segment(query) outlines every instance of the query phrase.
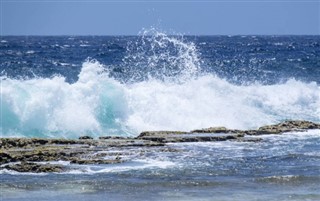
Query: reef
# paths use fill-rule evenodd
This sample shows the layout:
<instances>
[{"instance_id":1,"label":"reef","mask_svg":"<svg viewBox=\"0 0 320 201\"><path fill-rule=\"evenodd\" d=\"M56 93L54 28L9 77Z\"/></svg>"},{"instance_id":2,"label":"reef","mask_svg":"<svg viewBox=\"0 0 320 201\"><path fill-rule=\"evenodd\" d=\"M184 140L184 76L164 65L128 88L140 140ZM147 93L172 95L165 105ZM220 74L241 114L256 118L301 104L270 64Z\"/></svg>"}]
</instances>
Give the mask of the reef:
<instances>
[{"instance_id":1,"label":"reef","mask_svg":"<svg viewBox=\"0 0 320 201\"><path fill-rule=\"evenodd\" d=\"M146 131L135 137L100 136L97 140L90 136L82 136L77 139L50 139L28 138L0 138L0 170L37 173L58 173L73 170L73 168L70 164L80 165L97 164L111 164L124 163L131 160L136 154L148 156L150 152L175 152L180 151L169 147L167 143L202 142L228 141L248 142L254 142L258 143L264 140L258 136L263 135L274 134L279 135L288 132L303 132L312 129L320 129L320 124L307 121L287 121L277 124L264 126L254 130L240 130L230 129L223 127L213 127L194 130L189 132L177 131ZM70 165L64 165L57 162L62 162Z\"/></svg>"}]
</instances>

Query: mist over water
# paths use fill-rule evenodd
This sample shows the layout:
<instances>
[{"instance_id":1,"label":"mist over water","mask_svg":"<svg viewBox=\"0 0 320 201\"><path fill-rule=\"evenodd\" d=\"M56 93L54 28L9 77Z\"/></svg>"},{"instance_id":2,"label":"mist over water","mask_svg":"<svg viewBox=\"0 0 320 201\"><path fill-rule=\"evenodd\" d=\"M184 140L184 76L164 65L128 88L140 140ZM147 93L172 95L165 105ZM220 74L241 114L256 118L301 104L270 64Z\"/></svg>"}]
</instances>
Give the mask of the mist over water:
<instances>
[{"instance_id":1,"label":"mist over water","mask_svg":"<svg viewBox=\"0 0 320 201\"><path fill-rule=\"evenodd\" d=\"M108 52L114 60L110 64L97 56L86 55L82 52L78 53L91 58L82 63L78 73L72 63L58 62L57 67L63 73L53 73L46 67L33 67L28 70L38 71L37 75L32 77L23 75L23 68L10 68L16 72L16 77L5 65L1 81L1 136L56 137L74 138L86 134L94 136L109 135L134 136L145 130L188 130L213 126L225 126L229 128L248 129L289 119L299 119L320 122L320 88L318 83L311 77L320 70L315 66L314 74L310 74L310 79L292 76L290 70L286 79L274 80L269 83L264 81L271 79L269 75L283 73L281 69L262 69L260 61L263 57L259 51L255 52L256 67L251 63L245 70L250 78L244 79L240 71L244 67L235 68L233 76L227 76L231 67L225 69L218 62L219 53L213 54L216 49L201 46L210 43L209 39L201 38L204 42L199 41L195 42L186 37L178 36L169 36L155 30L147 30L140 36L136 38L126 38L125 44L122 37L105 46L103 44L95 45L95 48L102 48L101 53ZM22 58L35 59L35 64L44 52L43 46L48 46L46 51L56 48L66 51L74 44L79 44L78 49L91 48L90 41L85 38L78 43L71 38L62 39L65 44L60 44L56 41L49 41L52 46L41 44L41 39L28 42L34 44L34 50L28 50ZM209 52L215 57L216 66L207 61ZM12 50L9 40L1 46ZM17 51L6 50L6 54L18 54ZM9 64L13 66L20 66L19 60ZM291 68L299 75L301 71ZM77 79L71 81L76 73ZM266 71L263 77L261 71ZM216 71L209 70L216 67ZM229 55L226 49L225 56ZM27 61L24 65L29 66ZM31 57L35 54L37 58Z\"/></svg>"}]
</instances>

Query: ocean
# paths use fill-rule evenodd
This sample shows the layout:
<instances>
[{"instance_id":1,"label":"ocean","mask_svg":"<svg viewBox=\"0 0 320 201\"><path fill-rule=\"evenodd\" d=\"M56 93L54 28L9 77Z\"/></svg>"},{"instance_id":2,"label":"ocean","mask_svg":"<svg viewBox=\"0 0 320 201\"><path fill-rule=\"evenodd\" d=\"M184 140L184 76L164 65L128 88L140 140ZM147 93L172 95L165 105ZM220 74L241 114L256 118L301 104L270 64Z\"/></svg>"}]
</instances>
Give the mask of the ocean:
<instances>
[{"instance_id":1,"label":"ocean","mask_svg":"<svg viewBox=\"0 0 320 201\"><path fill-rule=\"evenodd\" d=\"M153 29L143 31L139 36L2 36L0 43L1 116L1 137L31 137L76 139L80 136L89 135L95 138L106 135L135 137L142 131L167 130L187 131L215 126L223 126L233 129L255 129L261 126L278 123L287 120L306 120L320 123L320 36L197 36L169 35ZM147 157L137 155L127 163L122 164L85 166L86 171L63 173L21 173L1 171L1 200L192 200L320 200L320 130L311 130L303 133L293 132L280 135L264 135L262 143L248 142L230 142L174 143L166 145L178 152L163 153L153 152ZM134 150L127 149L130 154L134 154Z\"/></svg>"}]
</instances>

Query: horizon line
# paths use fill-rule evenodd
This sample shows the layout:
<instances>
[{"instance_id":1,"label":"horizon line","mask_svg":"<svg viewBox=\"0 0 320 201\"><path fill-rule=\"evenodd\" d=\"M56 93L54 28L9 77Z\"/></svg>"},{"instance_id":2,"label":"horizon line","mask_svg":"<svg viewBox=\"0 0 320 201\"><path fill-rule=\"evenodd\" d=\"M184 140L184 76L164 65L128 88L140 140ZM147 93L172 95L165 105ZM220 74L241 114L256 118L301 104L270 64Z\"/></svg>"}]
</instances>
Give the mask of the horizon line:
<instances>
[{"instance_id":1,"label":"horizon line","mask_svg":"<svg viewBox=\"0 0 320 201\"><path fill-rule=\"evenodd\" d=\"M73 36L77 37L86 36L86 37L91 36L93 37L98 36L96 37L103 36L116 36L123 37L121 36L130 37L143 36L140 34L135 34L137 35L131 34L1 34L0 37L6 37L15 36L19 37L38 36L50 36L54 37L54 36L58 37ZM165 35L172 36L320 36L320 34L167 34ZM152 34L148 34L145 36L152 36Z\"/></svg>"}]
</instances>

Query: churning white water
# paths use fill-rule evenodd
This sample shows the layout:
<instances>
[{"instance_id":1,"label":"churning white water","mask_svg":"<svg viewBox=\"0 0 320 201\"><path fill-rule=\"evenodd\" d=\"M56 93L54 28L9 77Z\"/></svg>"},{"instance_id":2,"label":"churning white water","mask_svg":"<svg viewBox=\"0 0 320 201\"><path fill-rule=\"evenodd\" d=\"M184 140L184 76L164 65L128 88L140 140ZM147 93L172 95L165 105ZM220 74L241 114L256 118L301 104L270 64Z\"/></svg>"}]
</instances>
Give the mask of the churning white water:
<instances>
[{"instance_id":1,"label":"churning white water","mask_svg":"<svg viewBox=\"0 0 320 201\"><path fill-rule=\"evenodd\" d=\"M96 61L86 61L83 66L77 82L70 84L62 77L40 78L25 80L10 79L5 77L1 77L1 136L29 136L74 137L85 134L100 135L114 134L119 135L135 135L144 130L186 130L214 126L225 126L230 128L247 129L278 122L287 119L301 119L319 122L320 112L320 87L315 83L305 83L292 79L283 84L269 85L254 84L247 86L235 85L213 75L206 75L194 77L179 83L153 79L127 84L121 83L108 76L108 72L104 70L103 65Z\"/></svg>"},{"instance_id":2,"label":"churning white water","mask_svg":"<svg viewBox=\"0 0 320 201\"><path fill-rule=\"evenodd\" d=\"M82 68L75 83L68 83L64 77L58 76L49 78L15 79L4 76L0 77L1 85L1 136L76 137L87 134L95 136L106 135L136 135L143 130L189 130L213 126L225 126L229 128L248 129L289 119L299 119L320 122L320 87L314 82L307 83L291 79L286 82L272 85L264 85L256 83L249 85L239 85L233 84L213 74L201 73L201 58L194 43L175 37L171 37L153 29L143 32L138 44L127 44L127 54L122 60L122 67L127 76L126 81L120 81L110 77L109 68L95 60L88 60L82 64Z\"/></svg>"}]
</instances>

